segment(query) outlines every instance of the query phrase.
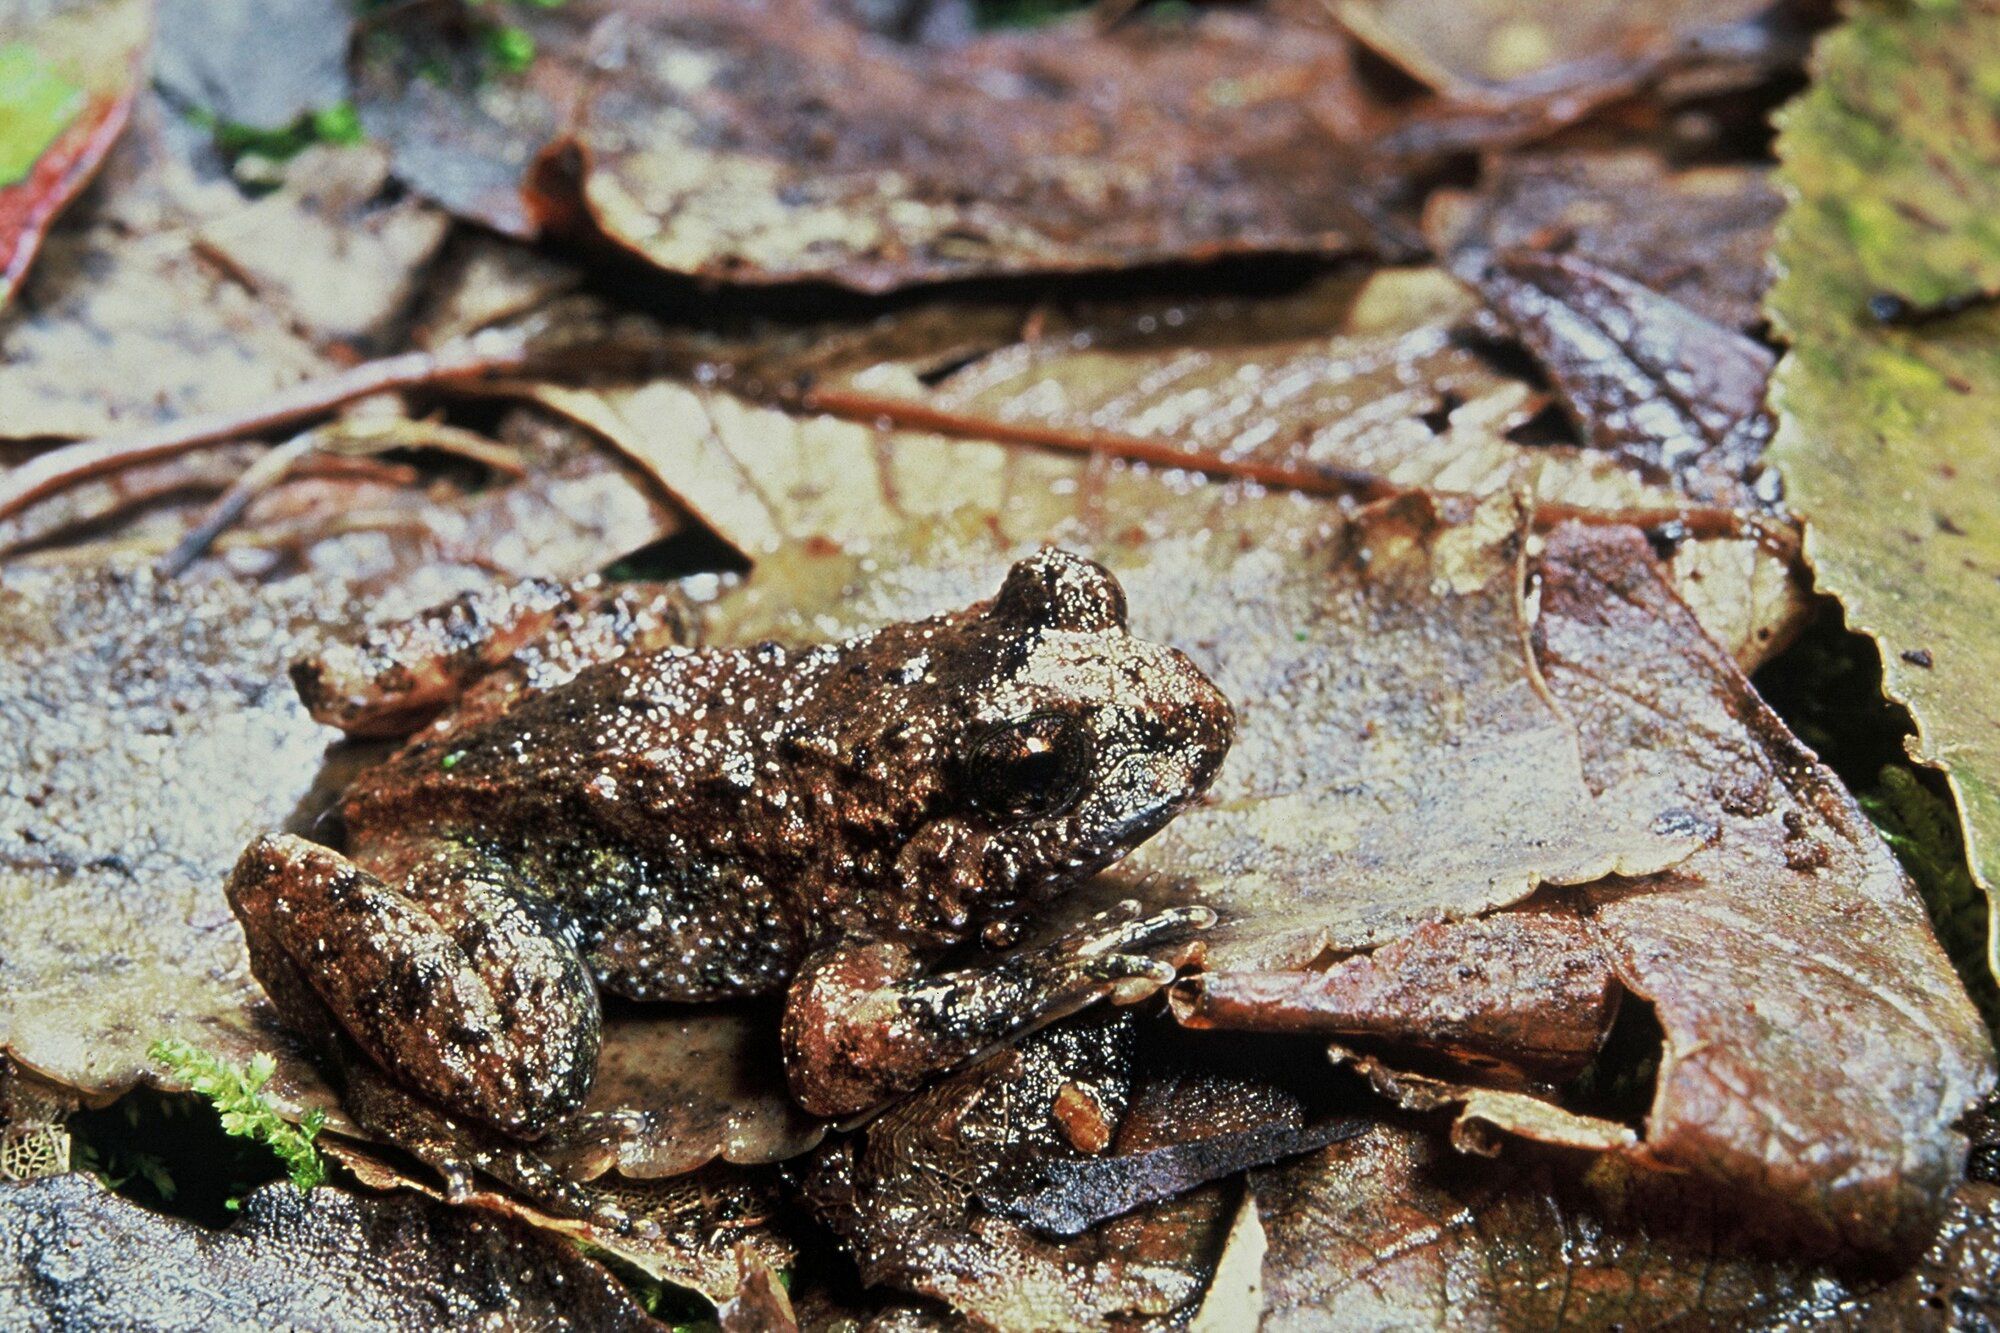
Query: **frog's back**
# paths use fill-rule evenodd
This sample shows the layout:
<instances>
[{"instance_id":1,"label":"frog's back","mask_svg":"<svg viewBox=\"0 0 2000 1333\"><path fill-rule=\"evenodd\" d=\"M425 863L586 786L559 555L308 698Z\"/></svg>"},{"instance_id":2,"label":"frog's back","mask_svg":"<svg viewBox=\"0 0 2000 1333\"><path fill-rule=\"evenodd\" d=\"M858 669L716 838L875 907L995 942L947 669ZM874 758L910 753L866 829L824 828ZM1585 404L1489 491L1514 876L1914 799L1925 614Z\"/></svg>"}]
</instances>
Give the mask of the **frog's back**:
<instances>
[{"instance_id":1,"label":"frog's back","mask_svg":"<svg viewBox=\"0 0 2000 1333\"><path fill-rule=\"evenodd\" d=\"M732 751L750 744L748 737L715 721L729 702L755 692L762 667L755 654L737 650L676 648L626 657L589 667L567 683L525 695L505 711L462 729L441 721L356 781L344 804L350 830L360 834L422 826L509 844L587 837L599 825L671 839L676 814L694 815L701 791L729 768Z\"/></svg>"}]
</instances>

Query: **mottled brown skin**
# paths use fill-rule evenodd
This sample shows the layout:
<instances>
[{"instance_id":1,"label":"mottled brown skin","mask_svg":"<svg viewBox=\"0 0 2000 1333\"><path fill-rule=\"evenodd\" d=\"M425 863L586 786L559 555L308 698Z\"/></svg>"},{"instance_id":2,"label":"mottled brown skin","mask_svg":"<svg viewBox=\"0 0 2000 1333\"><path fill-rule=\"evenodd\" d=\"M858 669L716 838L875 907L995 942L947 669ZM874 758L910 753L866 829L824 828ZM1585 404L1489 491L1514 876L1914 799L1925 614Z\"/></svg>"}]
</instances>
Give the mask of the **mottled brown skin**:
<instances>
[{"instance_id":1,"label":"mottled brown skin","mask_svg":"<svg viewBox=\"0 0 2000 1333\"><path fill-rule=\"evenodd\" d=\"M672 608L534 585L504 597L464 600L297 667L294 678L318 718L372 735L459 701L345 797L348 856L289 835L263 837L244 852L228 887L259 977L295 1027L337 1027L401 1082L450 1112L531 1141L580 1108L593 1080L599 1037L598 987L639 1000L700 1001L789 990L783 1032L788 1073L800 1103L820 1115L854 1112L1138 978L1164 984L1173 968L1135 951L1207 923L1201 909L1104 919L1072 937L984 968L926 976L940 954L977 936L1004 938L1016 918L1131 851L1209 786L1230 743L1228 702L1182 654L1128 635L1122 590L1102 567L1052 548L1016 564L994 601L825 647L661 648L681 632Z\"/></svg>"}]
</instances>

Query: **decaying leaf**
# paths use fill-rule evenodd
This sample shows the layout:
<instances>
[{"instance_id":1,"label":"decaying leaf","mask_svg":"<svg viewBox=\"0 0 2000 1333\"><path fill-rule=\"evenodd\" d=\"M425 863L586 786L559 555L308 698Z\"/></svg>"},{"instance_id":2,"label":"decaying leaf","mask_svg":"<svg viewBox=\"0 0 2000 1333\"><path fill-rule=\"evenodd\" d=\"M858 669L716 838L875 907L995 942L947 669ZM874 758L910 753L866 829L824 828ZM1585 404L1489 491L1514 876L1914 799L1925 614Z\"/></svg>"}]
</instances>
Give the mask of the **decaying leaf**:
<instances>
[{"instance_id":1,"label":"decaying leaf","mask_svg":"<svg viewBox=\"0 0 2000 1333\"><path fill-rule=\"evenodd\" d=\"M508 1217L596 1252L612 1255L656 1280L697 1292L711 1301L724 1302L739 1293L745 1254L767 1265L788 1266L797 1255L792 1242L773 1221L784 1207L772 1177L719 1166L666 1180L635 1182L608 1178L588 1188L595 1199L620 1207L638 1229L616 1230L571 1217L552 1215L503 1191L477 1187L450 1201L453 1205ZM332 1137L323 1144L328 1155L348 1169L360 1183L373 1190L408 1190L443 1201L448 1195L426 1171L411 1172L373 1148Z\"/></svg>"},{"instance_id":2,"label":"decaying leaf","mask_svg":"<svg viewBox=\"0 0 2000 1333\"><path fill-rule=\"evenodd\" d=\"M1548 373L1571 416L1592 445L1659 475L1671 476L1683 492L1702 502L1734 509L1757 508L1773 497L1759 483L1761 456L1772 426L1762 402L1773 361L1772 353L1740 333L1712 323L1642 285L1577 257L1512 251L1495 254L1467 253L1462 266L1492 308L1506 320Z\"/></svg>"},{"instance_id":3,"label":"decaying leaf","mask_svg":"<svg viewBox=\"0 0 2000 1333\"><path fill-rule=\"evenodd\" d=\"M155 79L182 105L213 116L222 126L281 132L312 113L331 111L349 98L345 61L354 18L354 9L338 0L158 0L160 40L155 58Z\"/></svg>"},{"instance_id":4,"label":"decaying leaf","mask_svg":"<svg viewBox=\"0 0 2000 1333\"><path fill-rule=\"evenodd\" d=\"M539 172L533 200L546 213L581 206L608 237L669 271L753 282L816 279L877 291L912 282L1026 271L1069 271L1257 252L1330 253L1374 246L1375 230L1358 206L1351 160L1365 108L1344 40L1323 28L1253 12L1205 14L1191 23L1136 23L1102 35L1080 21L1028 33L987 35L955 47L901 44L854 26L832 7L781 0L762 5L575 2L517 16L538 54L525 72L497 87L475 53L443 48L408 24L381 29L366 47L359 105L370 132L394 146L404 178L457 212L518 235L536 226L520 192L536 156L581 178L556 185Z\"/></svg>"},{"instance_id":5,"label":"decaying leaf","mask_svg":"<svg viewBox=\"0 0 2000 1333\"><path fill-rule=\"evenodd\" d=\"M406 320L416 298L416 284L446 238L448 216L414 199L386 197L390 166L386 152L376 144L342 148L323 146L308 149L287 164L283 187L264 198L203 223L196 239L202 253L320 344L337 343L372 351L386 348Z\"/></svg>"},{"instance_id":6,"label":"decaying leaf","mask_svg":"<svg viewBox=\"0 0 2000 1333\"><path fill-rule=\"evenodd\" d=\"M1781 199L1765 168L1729 165L1673 169L1658 153L1644 150L1590 152L1570 151L1517 154L1489 162L1478 190L1435 192L1425 204L1425 233L1441 254L1473 244L1492 251L1528 250L1569 254L1632 279L1723 327L1747 332L1762 323L1761 299L1769 281L1766 258Z\"/></svg>"},{"instance_id":7,"label":"decaying leaf","mask_svg":"<svg viewBox=\"0 0 2000 1333\"><path fill-rule=\"evenodd\" d=\"M1994 1260L2000 1253L2000 1189L1977 1183L1962 1186L1949 1202L1943 1229L1911 1273L1882 1287L1787 1257L1762 1254L1708 1187L1655 1182L1676 1193L1675 1221L1663 1225L1626 1204L1616 1177L1581 1178L1555 1161L1510 1153L1497 1160L1461 1157L1415 1123L1392 1123L1313 1155L1250 1174L1254 1216L1265 1247L1257 1292L1263 1328L1391 1327L1416 1329L1619 1328L1974 1328L1995 1309Z\"/></svg>"},{"instance_id":8,"label":"decaying leaf","mask_svg":"<svg viewBox=\"0 0 2000 1333\"><path fill-rule=\"evenodd\" d=\"M222 580L167 586L143 570L13 569L0 576L5 669L0 675L0 839L0 1042L26 1067L99 1098L115 1094L152 1071L146 1048L157 1039L176 1036L239 1064L260 1050L279 1058L270 1092L288 1109L328 1101L316 1072L283 1041L248 971L239 930L220 892L221 879L250 836L316 812L314 786L331 733L308 719L276 663L345 620L345 605L308 589L258 590Z\"/></svg>"},{"instance_id":9,"label":"decaying leaf","mask_svg":"<svg viewBox=\"0 0 2000 1333\"><path fill-rule=\"evenodd\" d=\"M158 1215L109 1192L88 1176L66 1175L0 1189L0 1321L16 1327L125 1327L206 1329L293 1327L400 1330L482 1328L647 1330L659 1327L615 1278L561 1239L544 1236L514 1221L409 1197L368 1199L325 1186L304 1195L285 1183L266 1185L244 1200L241 1219L222 1233Z\"/></svg>"},{"instance_id":10,"label":"decaying leaf","mask_svg":"<svg viewBox=\"0 0 2000 1333\"><path fill-rule=\"evenodd\" d=\"M1116 450L1119 441L1146 442L1159 452L1286 468L1326 488L1417 488L1484 496L1529 489L1542 501L1598 511L1672 509L1686 500L1670 487L1647 483L1614 458L1562 445L1524 445L1508 437L1538 409L1529 385L1493 366L1459 335L1479 307L1444 271L1417 267L1323 277L1295 292L1261 299L1152 300L1036 311L1015 327L989 332L990 342L948 343L921 317L890 323L872 338L833 343L810 363L809 402L856 417L912 411L912 425L934 424L973 437L1067 439L1072 447ZM988 331L953 320L961 338Z\"/></svg>"},{"instance_id":11,"label":"decaying leaf","mask_svg":"<svg viewBox=\"0 0 2000 1333\"><path fill-rule=\"evenodd\" d=\"M144 59L150 32L150 8L145 0L65 0L50 5L12 6L0 16L0 307L8 303L25 277L50 224L89 179L122 132L135 94L143 83Z\"/></svg>"},{"instance_id":12,"label":"decaying leaf","mask_svg":"<svg viewBox=\"0 0 2000 1333\"><path fill-rule=\"evenodd\" d=\"M1673 64L1754 56L1760 41L1753 21L1773 7L1771 0L1652 0L1642 5L1599 0L1552 10L1520 0L1483 0L1479 3L1441 7L1412 0L1343 0L1334 7L1342 22L1377 51L1429 86L1460 101L1518 99L1599 84L1633 82Z\"/></svg>"},{"instance_id":13,"label":"decaying leaf","mask_svg":"<svg viewBox=\"0 0 2000 1333\"><path fill-rule=\"evenodd\" d=\"M1993 1047L1901 867L1837 780L1790 734L1668 590L1643 539L1630 531L1568 527L1552 535L1542 562L1536 653L1555 700L1576 723L1589 787L1614 806L1629 783L1644 792L1641 809L1655 807L1663 780L1717 836L1693 856L1648 881L1608 881L1584 890L1593 923L1623 985L1651 1003L1666 1036L1662 1062L1638 1160L1711 1181L1798 1252L1913 1253L1925 1243L1964 1166L1965 1141L1951 1126L1993 1083Z\"/></svg>"},{"instance_id":14,"label":"decaying leaf","mask_svg":"<svg viewBox=\"0 0 2000 1333\"><path fill-rule=\"evenodd\" d=\"M1971 866L1988 890L1987 966L2000 976L2000 765L2000 487L2000 450L1994 449L1991 403L2000 391L2000 312L1986 307L1933 323L1888 323L1871 316L1870 303L1885 293L1916 305L1992 289L2000 248L1975 193L2000 178L1984 86L2000 63L2000 8L1968 2L1894 11L1865 8L1824 40L1812 64L1818 81L1783 113L1780 182L1790 201L1775 248L1781 276L1768 301L1777 331L1791 344L1772 386L1780 425L1768 457L1784 474L1788 501L1807 521L1807 551L1820 587L1842 600L1849 625L1874 637L1882 650L1885 691L1908 705L1916 725L1912 754L1945 770L1961 806Z\"/></svg>"},{"instance_id":15,"label":"decaying leaf","mask_svg":"<svg viewBox=\"0 0 2000 1333\"><path fill-rule=\"evenodd\" d=\"M1579 1073L1597 1056L1615 1016L1620 995L1591 925L1566 912L1518 911L1457 922L1428 922L1372 952L1351 956L1320 971L1222 972L1191 978L1172 994L1176 1015L1189 1026L1381 1039L1476 1065L1490 1082L1496 1074L1551 1080Z\"/></svg>"},{"instance_id":16,"label":"decaying leaf","mask_svg":"<svg viewBox=\"0 0 2000 1333\"><path fill-rule=\"evenodd\" d=\"M779 1016L766 1005L739 1010L726 1006L705 1006L690 1013L671 1015L637 1014L607 1021L596 1086L584 1113L636 1112L643 1120L637 1132L610 1145L613 1168L625 1176L645 1179L682 1174L716 1158L739 1164L768 1163L799 1155L819 1143L827 1127L804 1113L794 1102L786 1085L778 1042Z\"/></svg>"},{"instance_id":17,"label":"decaying leaf","mask_svg":"<svg viewBox=\"0 0 2000 1333\"><path fill-rule=\"evenodd\" d=\"M328 361L277 312L200 254L191 226L244 206L233 185L199 183L169 144L165 109L153 98L139 99L130 132L106 169L105 187L88 208L76 210L50 236L41 262L13 305L0 315L0 436L16 439L91 437L215 409L248 405L328 367Z\"/></svg>"}]
</instances>

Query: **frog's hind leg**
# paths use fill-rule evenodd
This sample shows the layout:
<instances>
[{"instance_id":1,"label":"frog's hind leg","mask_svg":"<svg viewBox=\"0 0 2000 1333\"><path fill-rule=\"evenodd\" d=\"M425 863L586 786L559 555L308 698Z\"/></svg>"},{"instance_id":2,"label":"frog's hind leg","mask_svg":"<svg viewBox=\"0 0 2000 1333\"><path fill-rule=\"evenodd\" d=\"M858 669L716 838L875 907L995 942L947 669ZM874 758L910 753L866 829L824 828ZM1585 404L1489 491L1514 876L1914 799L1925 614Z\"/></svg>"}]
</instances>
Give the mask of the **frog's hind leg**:
<instances>
[{"instance_id":1,"label":"frog's hind leg","mask_svg":"<svg viewBox=\"0 0 2000 1333\"><path fill-rule=\"evenodd\" d=\"M325 847L286 834L262 837L243 853L229 880L228 897L249 939L253 969L289 1025L325 1043L334 1023L377 1063L443 1108L530 1140L582 1105L594 1077L601 1025L595 990L579 952L520 889L507 866L462 844L436 843L423 850L400 886L393 886Z\"/></svg>"},{"instance_id":2,"label":"frog's hind leg","mask_svg":"<svg viewBox=\"0 0 2000 1333\"><path fill-rule=\"evenodd\" d=\"M470 592L402 620L377 627L355 642L334 645L293 665L292 676L301 698L315 719L356 736L402 736L456 703L463 726L468 708L483 716L500 711L526 686L547 687L565 681L587 666L633 651L672 646L690 637L685 601L669 588L641 585L602 586L594 579L571 585L531 578L507 587Z\"/></svg>"}]
</instances>

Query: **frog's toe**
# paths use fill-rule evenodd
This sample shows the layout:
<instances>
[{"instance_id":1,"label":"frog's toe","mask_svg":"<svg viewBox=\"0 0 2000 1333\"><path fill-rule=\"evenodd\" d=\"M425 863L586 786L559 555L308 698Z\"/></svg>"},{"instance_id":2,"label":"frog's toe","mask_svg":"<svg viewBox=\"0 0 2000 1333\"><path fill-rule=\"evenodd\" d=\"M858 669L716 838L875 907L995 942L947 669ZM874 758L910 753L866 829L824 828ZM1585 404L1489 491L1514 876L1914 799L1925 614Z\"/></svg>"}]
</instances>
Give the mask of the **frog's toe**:
<instances>
[{"instance_id":1,"label":"frog's toe","mask_svg":"<svg viewBox=\"0 0 2000 1333\"><path fill-rule=\"evenodd\" d=\"M1080 964L1083 974L1093 980L1104 982L1120 982L1136 979L1161 986L1171 983L1177 972L1173 964L1140 955L1120 953L1091 955Z\"/></svg>"},{"instance_id":2,"label":"frog's toe","mask_svg":"<svg viewBox=\"0 0 2000 1333\"><path fill-rule=\"evenodd\" d=\"M1162 911L1141 919L1131 919L1082 943L1076 951L1083 956L1125 952L1145 947L1176 942L1213 925L1217 919L1215 912L1206 906L1189 905Z\"/></svg>"},{"instance_id":3,"label":"frog's toe","mask_svg":"<svg viewBox=\"0 0 2000 1333\"><path fill-rule=\"evenodd\" d=\"M557 1152L578 1148L616 1147L640 1138L646 1133L651 1123L651 1117L645 1112L629 1108L577 1115L558 1125L541 1142L543 1150Z\"/></svg>"}]
</instances>

